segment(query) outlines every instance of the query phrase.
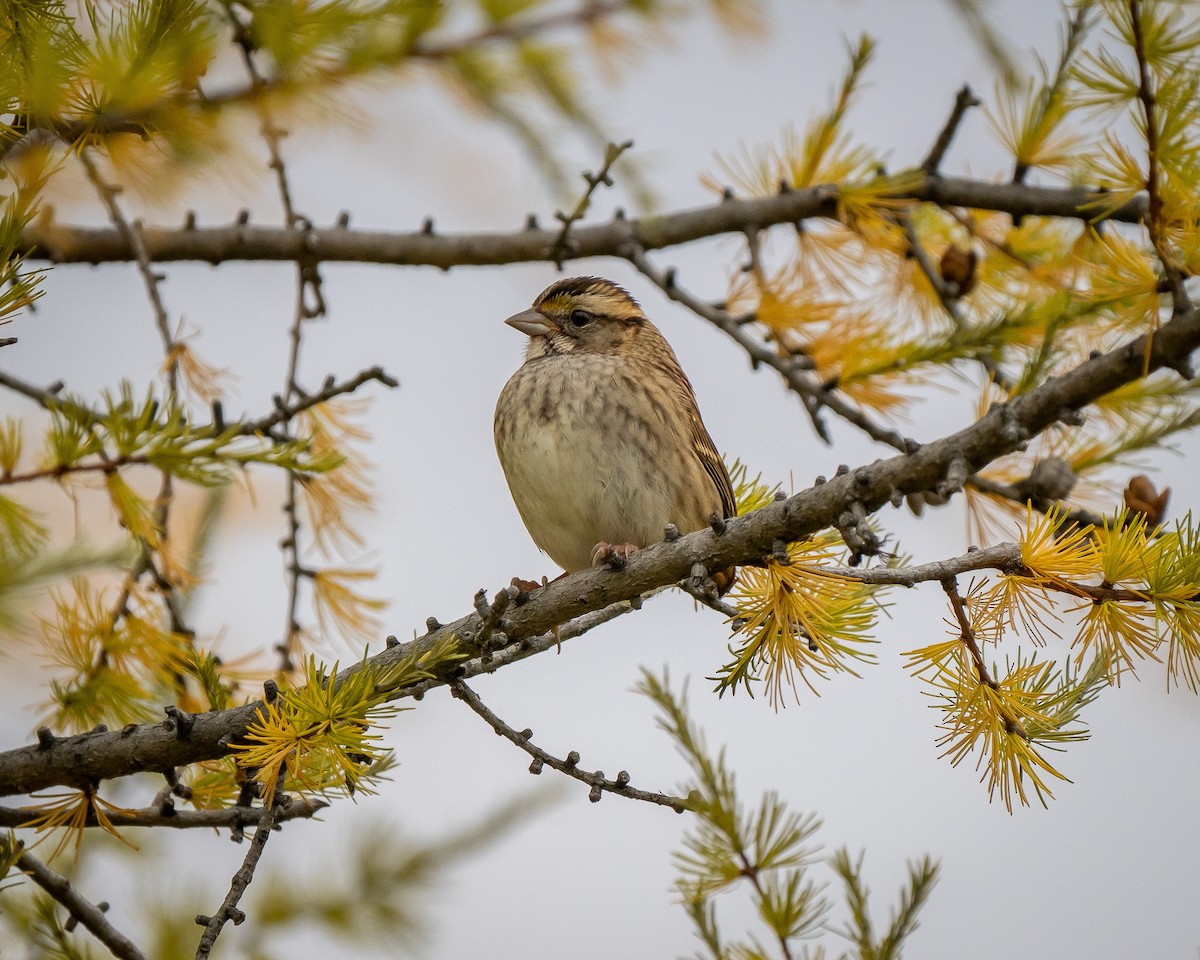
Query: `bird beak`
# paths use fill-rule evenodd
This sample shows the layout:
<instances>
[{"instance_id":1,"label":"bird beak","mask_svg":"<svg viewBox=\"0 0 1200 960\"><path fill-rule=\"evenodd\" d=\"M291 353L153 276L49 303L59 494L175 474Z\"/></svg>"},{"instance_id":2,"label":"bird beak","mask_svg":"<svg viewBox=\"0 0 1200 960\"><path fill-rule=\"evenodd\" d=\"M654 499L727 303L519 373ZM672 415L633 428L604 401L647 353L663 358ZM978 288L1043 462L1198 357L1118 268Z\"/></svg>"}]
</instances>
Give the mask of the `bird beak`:
<instances>
[{"instance_id":1,"label":"bird beak","mask_svg":"<svg viewBox=\"0 0 1200 960\"><path fill-rule=\"evenodd\" d=\"M556 327L551 324L547 317L534 309L528 309L507 318L504 322L519 331L531 337L546 336L556 332Z\"/></svg>"}]
</instances>

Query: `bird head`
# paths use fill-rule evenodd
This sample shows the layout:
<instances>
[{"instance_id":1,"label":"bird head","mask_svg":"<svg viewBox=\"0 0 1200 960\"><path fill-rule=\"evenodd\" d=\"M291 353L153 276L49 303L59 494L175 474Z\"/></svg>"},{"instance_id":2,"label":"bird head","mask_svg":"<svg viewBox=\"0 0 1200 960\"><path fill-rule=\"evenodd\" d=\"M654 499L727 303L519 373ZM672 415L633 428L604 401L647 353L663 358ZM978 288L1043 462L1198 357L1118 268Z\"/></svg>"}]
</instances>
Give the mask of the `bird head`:
<instances>
[{"instance_id":1,"label":"bird head","mask_svg":"<svg viewBox=\"0 0 1200 960\"><path fill-rule=\"evenodd\" d=\"M546 355L577 352L598 353L617 353L647 321L638 303L627 291L610 281L593 277L575 277L558 281L542 292L530 308L509 318L504 322L531 337L526 358L531 359Z\"/></svg>"}]
</instances>

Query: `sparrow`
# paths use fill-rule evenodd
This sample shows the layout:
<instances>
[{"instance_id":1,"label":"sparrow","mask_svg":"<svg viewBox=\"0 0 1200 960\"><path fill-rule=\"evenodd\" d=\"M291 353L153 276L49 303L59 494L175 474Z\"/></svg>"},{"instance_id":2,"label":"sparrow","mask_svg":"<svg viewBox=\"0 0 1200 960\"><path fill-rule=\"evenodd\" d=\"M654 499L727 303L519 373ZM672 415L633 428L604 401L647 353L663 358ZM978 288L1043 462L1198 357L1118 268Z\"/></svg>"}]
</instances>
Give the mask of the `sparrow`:
<instances>
[{"instance_id":1,"label":"sparrow","mask_svg":"<svg viewBox=\"0 0 1200 960\"><path fill-rule=\"evenodd\" d=\"M737 514L730 476L701 418L693 389L669 344L628 291L607 280L594 277L574 277L555 282L538 296L530 308L504 321L529 337L524 362L503 387L495 409L494 434L498 456L516 506L535 544L569 574L600 563L618 564L639 548L662 540L668 523L684 534ZM721 594L733 584L733 567L712 574Z\"/></svg>"}]
</instances>

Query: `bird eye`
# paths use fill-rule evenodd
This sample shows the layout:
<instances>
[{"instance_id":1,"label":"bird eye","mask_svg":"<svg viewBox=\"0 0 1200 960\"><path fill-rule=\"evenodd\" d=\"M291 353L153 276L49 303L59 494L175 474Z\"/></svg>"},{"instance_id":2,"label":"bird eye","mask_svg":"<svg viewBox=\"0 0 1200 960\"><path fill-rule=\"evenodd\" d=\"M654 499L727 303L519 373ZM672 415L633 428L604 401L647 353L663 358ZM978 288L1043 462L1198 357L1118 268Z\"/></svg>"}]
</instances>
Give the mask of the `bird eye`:
<instances>
[{"instance_id":1,"label":"bird eye","mask_svg":"<svg viewBox=\"0 0 1200 960\"><path fill-rule=\"evenodd\" d=\"M580 327L585 326L593 320L593 316L586 311L577 309L573 311L570 316L570 320L575 326Z\"/></svg>"}]
</instances>

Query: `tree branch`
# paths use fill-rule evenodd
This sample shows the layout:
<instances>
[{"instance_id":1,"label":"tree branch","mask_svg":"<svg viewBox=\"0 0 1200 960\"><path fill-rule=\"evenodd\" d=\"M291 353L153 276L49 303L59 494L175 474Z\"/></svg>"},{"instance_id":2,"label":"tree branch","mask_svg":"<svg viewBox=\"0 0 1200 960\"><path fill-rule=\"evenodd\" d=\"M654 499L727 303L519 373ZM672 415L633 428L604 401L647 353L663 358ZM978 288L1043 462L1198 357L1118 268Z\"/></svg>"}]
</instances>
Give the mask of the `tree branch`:
<instances>
[{"instance_id":1,"label":"tree branch","mask_svg":"<svg viewBox=\"0 0 1200 960\"><path fill-rule=\"evenodd\" d=\"M159 806L124 811L116 810L106 812L106 823L116 828L135 827L168 827L176 829L210 828L239 828L257 825L265 815L262 807L233 806L217 809L193 810L178 810L168 807ZM301 818L311 818L330 805L325 801L292 796L290 803L275 816L276 823ZM0 827L19 829L34 825L45 816L45 810L37 807L10 808L0 807ZM100 825L92 813L82 827L94 827Z\"/></svg>"},{"instance_id":2,"label":"tree branch","mask_svg":"<svg viewBox=\"0 0 1200 960\"><path fill-rule=\"evenodd\" d=\"M941 581L969 572L985 569L996 569L1007 572L1020 566L1020 546L1013 543L1005 543L982 549L971 550L957 557L904 567L821 567L822 571L867 584L892 585L911 587L919 583L936 580Z\"/></svg>"},{"instance_id":3,"label":"tree branch","mask_svg":"<svg viewBox=\"0 0 1200 960\"><path fill-rule=\"evenodd\" d=\"M553 628L624 601L635 605L644 593L691 576L697 566L711 571L772 555L777 541L794 541L832 525L855 503L868 513L909 494L950 487L997 458L1017 449L1033 436L1100 397L1159 368L1177 363L1200 346L1200 310L1193 308L1176 315L1152 334L1136 337L1110 353L1098 355L1005 404L996 404L974 424L911 452L858 467L742 517L729 519L720 533L708 527L672 541L651 545L630 556L622 570L592 569L567 576L520 598L506 611L496 630L510 642L503 650L481 649L475 641L484 619L476 612L447 625L431 623L428 633L408 643L395 644L366 661L370 666L385 667L421 652L453 635L467 655L479 658L477 673L500 666L554 645ZM42 742L0 753L0 795L24 793L54 785L75 785L147 770L158 770L224 755L257 714L257 702L233 709L197 715L186 736L169 724L143 725ZM439 678L393 692L395 699L414 695L463 676L452 668Z\"/></svg>"},{"instance_id":4,"label":"tree branch","mask_svg":"<svg viewBox=\"0 0 1200 960\"><path fill-rule=\"evenodd\" d=\"M593 802L599 802L604 791L634 799L669 807L677 812L683 812L688 806L687 799L639 789L629 786L629 774L622 770L614 781L605 778L603 771L585 771L578 768L579 754L572 750L565 761L558 759L532 742L532 730L517 731L502 720L484 704L475 692L460 680L450 685L452 695L466 704L492 727L496 734L505 738L534 758L528 770L536 776L546 766L589 785L592 789L589 798Z\"/></svg>"},{"instance_id":5,"label":"tree branch","mask_svg":"<svg viewBox=\"0 0 1200 960\"><path fill-rule=\"evenodd\" d=\"M196 960L206 960L210 953L225 924L231 921L237 926L245 920L245 914L236 906L252 880L260 857L273 828L282 805L283 796L282 792L283 778L279 777L269 806L265 807L242 863L233 876L229 890L216 914L210 917L201 915L196 917L196 922L206 927L196 950Z\"/></svg>"},{"instance_id":6,"label":"tree branch","mask_svg":"<svg viewBox=\"0 0 1200 960\"><path fill-rule=\"evenodd\" d=\"M676 281L674 270L661 271L654 267L641 248L632 247L625 252L626 259L671 299L682 304L726 334L745 350L753 363L769 366L780 374L788 388L800 397L819 436L827 443L832 442L820 417L821 408L826 407L860 429L874 440L904 452L916 445L895 430L876 423L842 395L818 381L801 358L784 356L756 337L746 327L725 311L708 304L681 288Z\"/></svg>"},{"instance_id":7,"label":"tree branch","mask_svg":"<svg viewBox=\"0 0 1200 960\"><path fill-rule=\"evenodd\" d=\"M958 92L951 112L929 153L921 165L921 169L930 175L936 175L940 166L967 111L973 107L979 106L981 102L974 94L969 85L965 84Z\"/></svg>"},{"instance_id":8,"label":"tree branch","mask_svg":"<svg viewBox=\"0 0 1200 960\"><path fill-rule=\"evenodd\" d=\"M398 388L399 382L379 365L361 371L353 377L341 382L336 382L332 376L327 377L319 392L304 395L287 403L280 396L272 413L241 425L240 432L245 435L268 434L276 427L289 421L306 410L339 396L352 393L369 381L376 380L390 388Z\"/></svg>"},{"instance_id":9,"label":"tree branch","mask_svg":"<svg viewBox=\"0 0 1200 960\"><path fill-rule=\"evenodd\" d=\"M19 393L43 407L49 409L59 400L59 395L64 388L64 384L61 380L56 381L47 388L43 389L0 371L0 385Z\"/></svg>"},{"instance_id":10,"label":"tree branch","mask_svg":"<svg viewBox=\"0 0 1200 960\"><path fill-rule=\"evenodd\" d=\"M17 859L16 866L55 900L62 905L75 920L86 928L120 960L146 960L145 956L134 943L113 927L104 915L103 910L80 895L66 878L52 870L27 851Z\"/></svg>"},{"instance_id":11,"label":"tree branch","mask_svg":"<svg viewBox=\"0 0 1200 960\"><path fill-rule=\"evenodd\" d=\"M157 262L189 260L215 264L227 261L284 261L309 260L451 267L554 260L559 231L536 228L504 233L439 234L423 231L403 233L353 230L343 226L304 230L237 223L219 227L145 227L140 233L150 260ZM819 217L836 218L838 187L825 185L760 198L724 200L716 204L643 219L614 218L606 223L572 229L569 259L603 256L621 257L630 246L652 251L710 237ZM1091 220L1099 215L1096 204L1101 194L1084 188L1000 184L964 178L927 176L912 189L896 191L895 199L1001 211L1017 216L1034 215ZM126 262L136 258L128 240L114 228L88 228L38 222L25 227L21 236L31 258L64 263ZM1107 219L1136 224L1147 214L1144 194L1112 212Z\"/></svg>"}]
</instances>

